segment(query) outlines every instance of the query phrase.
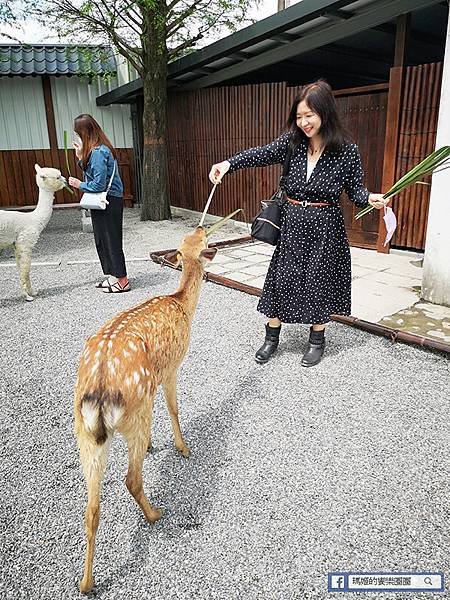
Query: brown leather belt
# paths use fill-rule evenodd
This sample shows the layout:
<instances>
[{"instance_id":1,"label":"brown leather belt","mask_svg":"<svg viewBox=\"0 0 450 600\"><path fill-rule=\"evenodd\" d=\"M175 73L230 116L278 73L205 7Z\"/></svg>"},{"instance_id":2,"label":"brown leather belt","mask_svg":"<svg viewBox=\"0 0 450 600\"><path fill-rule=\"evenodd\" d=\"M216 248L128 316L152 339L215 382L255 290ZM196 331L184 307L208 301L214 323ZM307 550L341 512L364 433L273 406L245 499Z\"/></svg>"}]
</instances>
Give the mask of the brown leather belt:
<instances>
[{"instance_id":1,"label":"brown leather belt","mask_svg":"<svg viewBox=\"0 0 450 600\"><path fill-rule=\"evenodd\" d=\"M329 203L321 202L316 202L300 201L293 199L287 198L287 201L291 203L296 205L300 205L304 207L309 206L330 206L330 204Z\"/></svg>"}]
</instances>

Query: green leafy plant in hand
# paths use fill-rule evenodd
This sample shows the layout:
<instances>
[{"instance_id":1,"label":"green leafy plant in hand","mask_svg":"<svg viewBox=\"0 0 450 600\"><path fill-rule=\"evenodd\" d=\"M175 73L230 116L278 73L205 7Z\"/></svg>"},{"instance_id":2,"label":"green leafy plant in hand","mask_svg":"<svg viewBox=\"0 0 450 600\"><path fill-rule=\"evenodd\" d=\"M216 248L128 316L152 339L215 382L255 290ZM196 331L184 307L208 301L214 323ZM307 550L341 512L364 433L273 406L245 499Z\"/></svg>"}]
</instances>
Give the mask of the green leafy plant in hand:
<instances>
[{"instance_id":1,"label":"green leafy plant in hand","mask_svg":"<svg viewBox=\"0 0 450 600\"><path fill-rule=\"evenodd\" d=\"M449 159L450 157L450 146L444 146L429 155L420 163L409 171L392 186L383 196L384 199L388 199L399 193L409 186L413 184L429 185L420 180L425 176L430 174L450 167ZM355 215L355 220L359 219L372 211L374 207L369 205Z\"/></svg>"}]
</instances>

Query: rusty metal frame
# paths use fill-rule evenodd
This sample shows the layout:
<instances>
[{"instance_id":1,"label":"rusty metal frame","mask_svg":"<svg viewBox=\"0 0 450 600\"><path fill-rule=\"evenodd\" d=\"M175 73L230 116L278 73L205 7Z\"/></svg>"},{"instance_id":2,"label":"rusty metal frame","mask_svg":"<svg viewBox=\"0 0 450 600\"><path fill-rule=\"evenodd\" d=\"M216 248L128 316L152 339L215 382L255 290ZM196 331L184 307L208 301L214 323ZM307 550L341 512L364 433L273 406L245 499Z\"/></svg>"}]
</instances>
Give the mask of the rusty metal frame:
<instances>
[{"instance_id":1,"label":"rusty metal frame","mask_svg":"<svg viewBox=\"0 0 450 600\"><path fill-rule=\"evenodd\" d=\"M406 332L382 325L363 320L353 316L332 315L331 319L336 322L354 327L381 336L388 338L393 342L400 341L409 344L417 345L421 347L447 353L450 353L450 344L429 338ZM235 281L219 275L205 272L204 279L223 286L243 292L250 295L260 297L262 292L259 288ZM252 242L251 236L232 239L210 244L209 247L221 248L230 247L247 243ZM156 263L174 268L170 263L164 262L164 255L177 249L169 249L150 253L150 258ZM180 265L177 270L182 270Z\"/></svg>"}]
</instances>

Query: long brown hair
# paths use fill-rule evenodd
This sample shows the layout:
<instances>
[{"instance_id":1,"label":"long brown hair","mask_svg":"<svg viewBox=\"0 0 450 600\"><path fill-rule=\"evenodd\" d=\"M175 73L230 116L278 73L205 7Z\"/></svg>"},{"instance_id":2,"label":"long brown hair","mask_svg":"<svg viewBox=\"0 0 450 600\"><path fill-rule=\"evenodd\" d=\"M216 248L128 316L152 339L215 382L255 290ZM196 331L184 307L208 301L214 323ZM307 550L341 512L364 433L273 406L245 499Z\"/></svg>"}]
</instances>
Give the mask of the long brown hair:
<instances>
[{"instance_id":1,"label":"long brown hair","mask_svg":"<svg viewBox=\"0 0 450 600\"><path fill-rule=\"evenodd\" d=\"M298 146L302 140L309 140L304 133L297 125L297 107L300 102L305 101L309 108L319 116L322 121L320 131L320 135L322 139L324 150L332 151L337 150L343 145L351 141L350 137L341 122L338 112L336 102L332 93L332 88L324 79L320 79L312 83L303 86L292 104L288 119L287 125L293 134L292 139L295 146Z\"/></svg>"},{"instance_id":2,"label":"long brown hair","mask_svg":"<svg viewBox=\"0 0 450 600\"><path fill-rule=\"evenodd\" d=\"M83 169L86 169L92 150L102 144L109 148L114 158L118 158L116 152L110 141L101 128L97 121L90 114L82 114L74 119L74 131L80 136L82 143L81 161L82 163Z\"/></svg>"}]
</instances>

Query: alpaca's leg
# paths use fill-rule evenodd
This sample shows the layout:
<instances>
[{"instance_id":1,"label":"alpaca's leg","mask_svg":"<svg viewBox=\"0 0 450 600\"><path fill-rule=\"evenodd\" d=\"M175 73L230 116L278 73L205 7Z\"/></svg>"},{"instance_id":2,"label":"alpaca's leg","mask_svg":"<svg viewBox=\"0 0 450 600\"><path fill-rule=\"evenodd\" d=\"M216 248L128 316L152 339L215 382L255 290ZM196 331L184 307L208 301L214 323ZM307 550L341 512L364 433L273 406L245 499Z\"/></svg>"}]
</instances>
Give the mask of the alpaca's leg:
<instances>
[{"instance_id":1,"label":"alpaca's leg","mask_svg":"<svg viewBox=\"0 0 450 600\"><path fill-rule=\"evenodd\" d=\"M172 422L175 444L176 449L182 453L185 458L189 456L190 452L184 441L181 431L178 418L178 410L176 390L177 371L175 373L169 376L167 380L163 384L163 388L169 414Z\"/></svg>"},{"instance_id":2,"label":"alpaca's leg","mask_svg":"<svg viewBox=\"0 0 450 600\"><path fill-rule=\"evenodd\" d=\"M148 438L146 433L151 426L151 414L142 413L134 417L133 428L130 428L125 434L126 441L128 446L128 454L129 460L128 471L126 479L126 486L144 513L146 520L152 523L160 519L162 515L162 511L151 506L144 492L143 487L142 470L144 458L146 454L148 445Z\"/></svg>"},{"instance_id":3,"label":"alpaca's leg","mask_svg":"<svg viewBox=\"0 0 450 600\"><path fill-rule=\"evenodd\" d=\"M20 282L23 295L27 301L33 301L33 292L31 287L30 276L31 254L31 250L26 249L20 246L16 245L15 249L16 259L17 266L18 266Z\"/></svg>"},{"instance_id":4,"label":"alpaca's leg","mask_svg":"<svg viewBox=\"0 0 450 600\"><path fill-rule=\"evenodd\" d=\"M103 477L106 466L107 458L110 445L111 437L108 438L104 444L100 445L95 442L91 435L86 433L84 430L79 434L77 434L81 460L87 485L88 497L88 501L85 514L85 530L87 543L83 577L80 582L80 591L84 593L91 591L94 585L93 572L93 563L96 535L99 523L100 515L100 496Z\"/></svg>"}]
</instances>

